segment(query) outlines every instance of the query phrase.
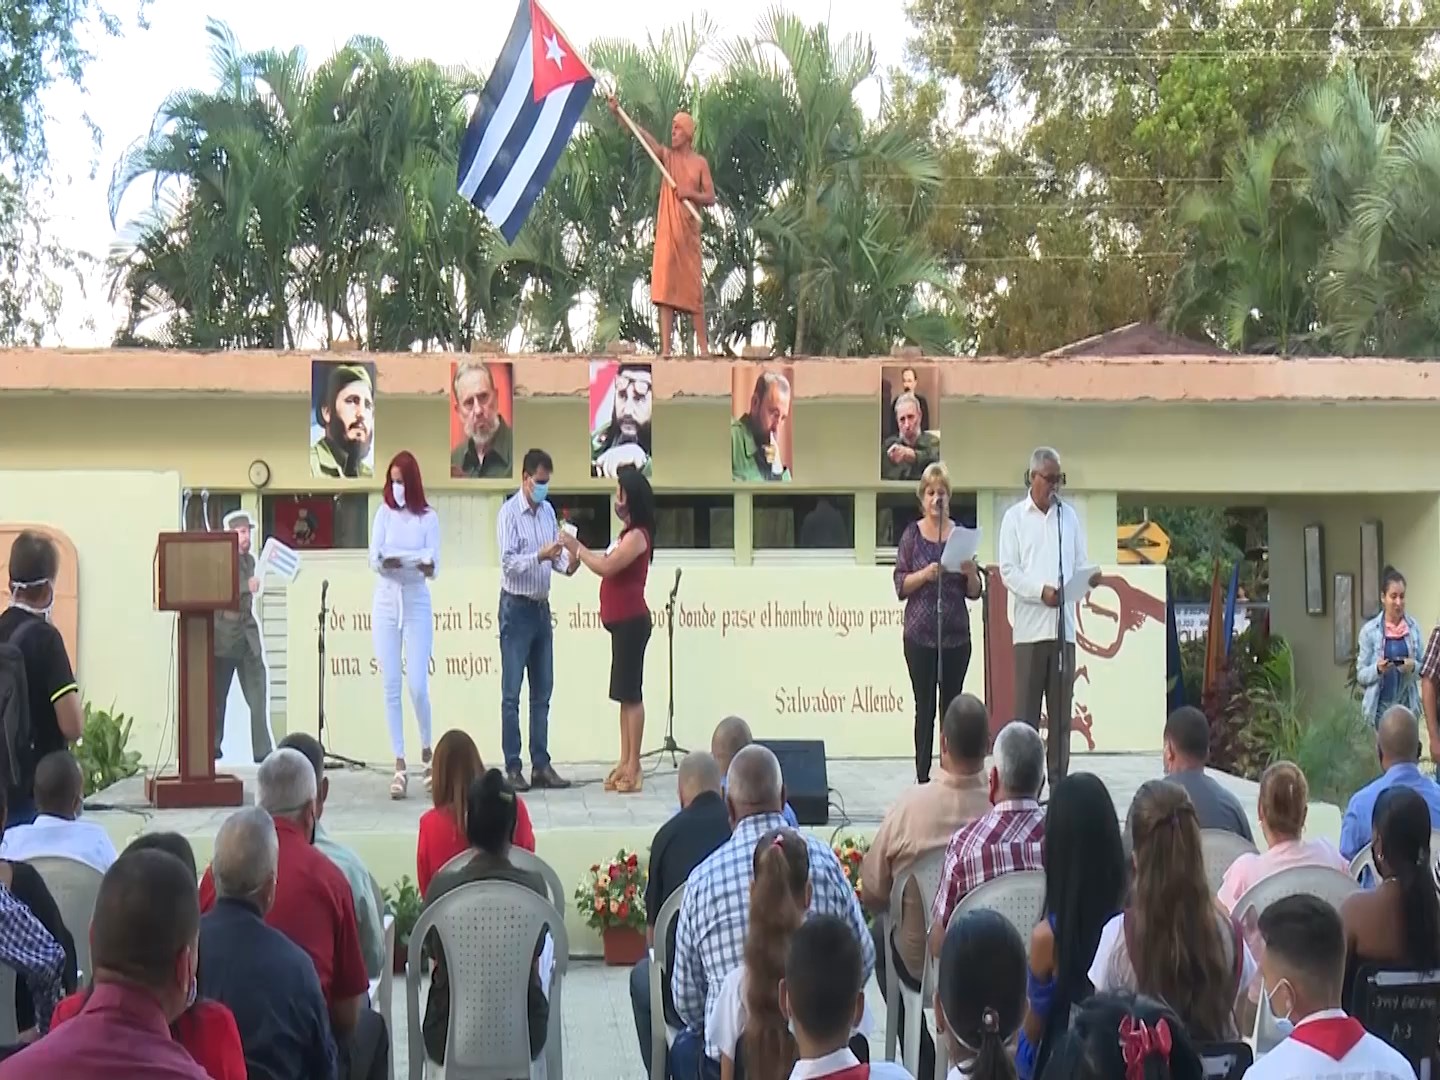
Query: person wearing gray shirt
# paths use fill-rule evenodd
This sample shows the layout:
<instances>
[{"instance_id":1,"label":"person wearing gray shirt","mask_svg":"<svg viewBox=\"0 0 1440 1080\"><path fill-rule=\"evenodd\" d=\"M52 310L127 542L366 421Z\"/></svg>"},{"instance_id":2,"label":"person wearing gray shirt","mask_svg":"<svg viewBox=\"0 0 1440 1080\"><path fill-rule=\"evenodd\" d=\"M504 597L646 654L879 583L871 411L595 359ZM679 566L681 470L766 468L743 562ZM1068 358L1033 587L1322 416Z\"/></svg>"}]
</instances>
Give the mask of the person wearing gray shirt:
<instances>
[{"instance_id":1,"label":"person wearing gray shirt","mask_svg":"<svg viewBox=\"0 0 1440 1080\"><path fill-rule=\"evenodd\" d=\"M1209 724L1204 712L1193 706L1182 706L1170 714L1165 724L1163 758L1166 780L1184 788L1194 806L1200 828L1229 831L1254 843L1249 819L1236 796L1208 774L1205 769L1209 754Z\"/></svg>"}]
</instances>

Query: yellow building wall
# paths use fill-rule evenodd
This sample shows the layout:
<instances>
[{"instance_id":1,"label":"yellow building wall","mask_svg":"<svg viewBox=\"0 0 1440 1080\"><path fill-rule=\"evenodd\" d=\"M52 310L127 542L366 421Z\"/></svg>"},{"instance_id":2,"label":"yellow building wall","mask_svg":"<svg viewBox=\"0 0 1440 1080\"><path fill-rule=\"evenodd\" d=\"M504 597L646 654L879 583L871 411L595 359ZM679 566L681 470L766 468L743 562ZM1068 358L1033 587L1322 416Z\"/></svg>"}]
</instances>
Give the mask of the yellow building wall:
<instances>
[{"instance_id":1,"label":"yellow building wall","mask_svg":"<svg viewBox=\"0 0 1440 1080\"><path fill-rule=\"evenodd\" d=\"M1294 647L1297 681L1308 693L1321 694L1344 692L1348 664L1335 661L1332 579L1335 573L1348 573L1355 577L1356 601L1354 633L1375 611L1360 611L1360 530L1362 522L1379 521L1382 527L1381 565L1392 564L1407 578L1407 609L1427 633L1440 617L1440 518L1440 499L1424 493L1399 496L1359 496L1316 498L1278 497L1268 501L1271 615L1272 631L1283 634ZM1304 528L1314 523L1323 526L1325 615L1316 616L1305 613Z\"/></svg>"},{"instance_id":2,"label":"yellow building wall","mask_svg":"<svg viewBox=\"0 0 1440 1080\"><path fill-rule=\"evenodd\" d=\"M79 563L79 647L82 664L77 676L84 699L106 709L113 705L136 719L131 744L150 763L163 756L162 741L173 738L175 673L173 669L175 617L154 609L153 566L157 534L178 527L181 479L175 471L141 472L126 470L105 471L102 483L93 472L63 471L33 472L0 467L0 511L7 520L45 523L66 533L76 546Z\"/></svg>"}]
</instances>

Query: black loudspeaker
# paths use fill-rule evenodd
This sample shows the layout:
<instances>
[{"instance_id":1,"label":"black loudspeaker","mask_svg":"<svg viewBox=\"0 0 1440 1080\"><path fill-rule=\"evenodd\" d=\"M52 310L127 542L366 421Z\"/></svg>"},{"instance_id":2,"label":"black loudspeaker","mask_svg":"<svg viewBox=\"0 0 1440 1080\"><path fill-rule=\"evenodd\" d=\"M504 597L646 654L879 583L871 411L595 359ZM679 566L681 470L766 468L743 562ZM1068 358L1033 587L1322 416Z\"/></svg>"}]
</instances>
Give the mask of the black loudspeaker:
<instances>
[{"instance_id":1,"label":"black loudspeaker","mask_svg":"<svg viewBox=\"0 0 1440 1080\"><path fill-rule=\"evenodd\" d=\"M829 813L828 784L825 745L824 740L756 740L760 744L771 750L779 761L785 786L786 797L801 825L827 826Z\"/></svg>"}]
</instances>

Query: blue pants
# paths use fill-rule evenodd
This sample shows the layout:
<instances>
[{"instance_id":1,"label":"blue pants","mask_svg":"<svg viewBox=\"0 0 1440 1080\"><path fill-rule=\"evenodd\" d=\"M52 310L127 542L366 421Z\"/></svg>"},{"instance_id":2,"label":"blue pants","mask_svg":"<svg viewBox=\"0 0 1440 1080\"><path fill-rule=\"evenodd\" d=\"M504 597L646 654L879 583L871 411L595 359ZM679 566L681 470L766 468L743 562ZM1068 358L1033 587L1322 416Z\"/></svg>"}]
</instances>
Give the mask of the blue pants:
<instances>
[{"instance_id":1,"label":"blue pants","mask_svg":"<svg viewBox=\"0 0 1440 1080\"><path fill-rule=\"evenodd\" d=\"M517 771L522 767L519 705L522 682L528 674L530 694L529 711L530 750L532 769L542 769L551 765L548 750L548 716L553 683L553 636L549 603L533 601L502 591L499 606L502 702L502 745L507 770Z\"/></svg>"},{"instance_id":2,"label":"blue pants","mask_svg":"<svg viewBox=\"0 0 1440 1080\"><path fill-rule=\"evenodd\" d=\"M706 1056L704 1035L685 1027L679 1033L670 1047L669 1062L669 1073L672 1080L719 1080L720 1071L719 1062Z\"/></svg>"}]
</instances>

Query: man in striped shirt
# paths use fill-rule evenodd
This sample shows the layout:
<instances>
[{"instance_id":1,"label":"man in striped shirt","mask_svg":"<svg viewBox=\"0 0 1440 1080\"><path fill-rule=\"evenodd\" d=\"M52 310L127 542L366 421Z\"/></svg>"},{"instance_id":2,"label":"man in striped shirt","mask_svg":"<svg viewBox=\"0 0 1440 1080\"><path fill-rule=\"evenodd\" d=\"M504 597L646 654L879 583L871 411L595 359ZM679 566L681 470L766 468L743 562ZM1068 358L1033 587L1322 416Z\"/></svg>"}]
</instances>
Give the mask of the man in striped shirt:
<instances>
[{"instance_id":1,"label":"man in striped shirt","mask_svg":"<svg viewBox=\"0 0 1440 1080\"><path fill-rule=\"evenodd\" d=\"M556 571L573 576L579 562L569 559L559 541L559 529L554 509L546 497L554 462L543 449L530 449L522 461L522 487L504 503L498 517L497 536L501 557L501 586L499 609L502 679L502 741L507 777L517 791L528 791L529 787L559 789L571 786L554 771L548 751L548 715L553 682L553 627L549 599L551 575ZM528 672L530 691L529 726L530 730L531 778L527 783L522 768L519 708L521 684Z\"/></svg>"}]
</instances>

